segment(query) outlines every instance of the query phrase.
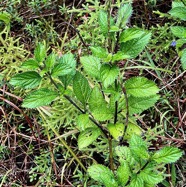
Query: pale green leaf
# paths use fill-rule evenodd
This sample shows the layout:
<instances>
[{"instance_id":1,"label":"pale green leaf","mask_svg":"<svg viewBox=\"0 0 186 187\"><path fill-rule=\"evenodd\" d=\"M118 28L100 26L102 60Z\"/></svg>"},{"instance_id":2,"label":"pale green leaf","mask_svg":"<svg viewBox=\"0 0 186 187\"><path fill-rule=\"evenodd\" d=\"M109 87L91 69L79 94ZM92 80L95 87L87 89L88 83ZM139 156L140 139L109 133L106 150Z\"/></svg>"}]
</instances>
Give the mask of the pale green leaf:
<instances>
[{"instance_id":1,"label":"pale green leaf","mask_svg":"<svg viewBox=\"0 0 186 187\"><path fill-rule=\"evenodd\" d=\"M134 133L129 141L129 145L131 152L134 155L132 156L136 156L143 159L148 159L149 157L149 155L147 149L147 145L145 141L139 136L135 134Z\"/></svg>"},{"instance_id":2,"label":"pale green leaf","mask_svg":"<svg viewBox=\"0 0 186 187\"><path fill-rule=\"evenodd\" d=\"M112 118L113 116L112 112L111 111L107 106L107 104L98 88L96 86L91 93L89 100L89 107L91 112L95 118L96 119L102 121L108 120Z\"/></svg>"},{"instance_id":3,"label":"pale green leaf","mask_svg":"<svg viewBox=\"0 0 186 187\"><path fill-rule=\"evenodd\" d=\"M38 43L34 51L34 53L35 59L39 62L45 61L44 60L46 56L47 49L46 48L46 44L44 43Z\"/></svg>"},{"instance_id":4,"label":"pale green leaf","mask_svg":"<svg viewBox=\"0 0 186 187\"><path fill-rule=\"evenodd\" d=\"M91 46L90 48L92 52L93 55L99 58L106 58L108 55L108 51L106 49L99 46Z\"/></svg>"},{"instance_id":5,"label":"pale green leaf","mask_svg":"<svg viewBox=\"0 0 186 187\"><path fill-rule=\"evenodd\" d=\"M157 93L158 93L159 89L153 81L146 79L148 78L142 77L135 77L128 79L125 83L125 85L126 91L128 95L131 95L135 97L146 97L154 95Z\"/></svg>"},{"instance_id":6,"label":"pale green leaf","mask_svg":"<svg viewBox=\"0 0 186 187\"><path fill-rule=\"evenodd\" d=\"M176 18L178 18L184 21L186 20L186 7L183 7L179 6L181 7L176 7L171 9L169 12L170 15Z\"/></svg>"},{"instance_id":7,"label":"pale green leaf","mask_svg":"<svg viewBox=\"0 0 186 187\"><path fill-rule=\"evenodd\" d=\"M117 179L120 185L123 186L126 184L129 179L130 175L130 170L129 165L127 161L123 161L121 165L118 167L117 172Z\"/></svg>"},{"instance_id":8,"label":"pale green leaf","mask_svg":"<svg viewBox=\"0 0 186 187\"><path fill-rule=\"evenodd\" d=\"M24 64L21 65L22 68L31 69L35 70L36 69L39 67L39 63L34 59L31 58L26 61L22 63Z\"/></svg>"},{"instance_id":9,"label":"pale green leaf","mask_svg":"<svg viewBox=\"0 0 186 187\"><path fill-rule=\"evenodd\" d=\"M164 163L166 164L176 162L182 155L182 151L175 147L170 147L172 146L168 147L169 146L165 147L155 153L152 157L152 159L156 161L158 163Z\"/></svg>"},{"instance_id":10,"label":"pale green leaf","mask_svg":"<svg viewBox=\"0 0 186 187\"><path fill-rule=\"evenodd\" d=\"M95 124L89 119L89 115L87 114L80 114L77 119L77 127L80 131L84 131L86 129L90 127L95 127Z\"/></svg>"},{"instance_id":11,"label":"pale green leaf","mask_svg":"<svg viewBox=\"0 0 186 187\"><path fill-rule=\"evenodd\" d=\"M9 24L10 22L10 18L11 18L10 14L4 11L5 12L0 12L0 20L4 22L6 23L4 24Z\"/></svg>"},{"instance_id":12,"label":"pale green leaf","mask_svg":"<svg viewBox=\"0 0 186 187\"><path fill-rule=\"evenodd\" d=\"M139 113L137 114L139 114L151 107L155 105L154 104L158 101L159 97L159 95L152 95L154 96L146 97L137 97L129 96L128 98L128 102L129 114L131 115ZM126 104L124 101L124 109L126 112Z\"/></svg>"},{"instance_id":13,"label":"pale green leaf","mask_svg":"<svg viewBox=\"0 0 186 187\"><path fill-rule=\"evenodd\" d=\"M26 72L17 74L13 77L12 78L10 81L10 85L11 84L15 86L18 86L22 88L29 89L37 87L40 83L42 78L37 72L33 71L30 71Z\"/></svg>"},{"instance_id":14,"label":"pale green leaf","mask_svg":"<svg viewBox=\"0 0 186 187\"><path fill-rule=\"evenodd\" d=\"M107 12L103 10L100 10L99 13L98 17L98 21L100 28L101 32L105 35L109 34L108 33L108 19Z\"/></svg>"},{"instance_id":15,"label":"pale green leaf","mask_svg":"<svg viewBox=\"0 0 186 187\"><path fill-rule=\"evenodd\" d=\"M132 123L128 123L127 126L126 132L124 136L124 139L128 140L133 136L131 135L135 134L140 136L142 133L142 129L137 125Z\"/></svg>"},{"instance_id":16,"label":"pale green leaf","mask_svg":"<svg viewBox=\"0 0 186 187\"><path fill-rule=\"evenodd\" d=\"M124 132L124 125L120 123L113 124L109 123L107 126L108 130L115 140L120 141L120 138L121 140Z\"/></svg>"},{"instance_id":17,"label":"pale green leaf","mask_svg":"<svg viewBox=\"0 0 186 187\"><path fill-rule=\"evenodd\" d=\"M119 40L120 43L129 41L130 40L137 38L142 37L143 34L144 36L145 32L145 31L141 29L137 28L131 28L124 30L121 34Z\"/></svg>"},{"instance_id":18,"label":"pale green leaf","mask_svg":"<svg viewBox=\"0 0 186 187\"><path fill-rule=\"evenodd\" d=\"M130 151L129 147L123 146L118 146L115 148L115 152L116 154L119 158L120 163L121 163L122 165L123 161L128 161L126 162L131 163L132 157L131 151Z\"/></svg>"},{"instance_id":19,"label":"pale green leaf","mask_svg":"<svg viewBox=\"0 0 186 187\"><path fill-rule=\"evenodd\" d=\"M119 74L119 68L116 66L110 66L109 64L105 64L103 65L102 65L100 70L101 74L101 79L103 83L103 86L106 88L112 84L117 78Z\"/></svg>"},{"instance_id":20,"label":"pale green leaf","mask_svg":"<svg viewBox=\"0 0 186 187\"><path fill-rule=\"evenodd\" d=\"M131 181L129 186L126 187L144 187L144 182L142 178L138 175L134 176L136 177L133 177Z\"/></svg>"},{"instance_id":21,"label":"pale green leaf","mask_svg":"<svg viewBox=\"0 0 186 187\"><path fill-rule=\"evenodd\" d=\"M172 8L179 7L185 7L184 3L183 2L179 2L173 1L172 4Z\"/></svg>"},{"instance_id":22,"label":"pale green leaf","mask_svg":"<svg viewBox=\"0 0 186 187\"><path fill-rule=\"evenodd\" d=\"M22 106L26 108L36 108L38 107L47 105L51 103L58 95L58 93L54 91L50 90L46 88L41 88L41 89L34 91L30 93L29 94L24 100Z\"/></svg>"},{"instance_id":23,"label":"pale green leaf","mask_svg":"<svg viewBox=\"0 0 186 187\"><path fill-rule=\"evenodd\" d=\"M125 28L127 23L128 23L130 16L131 18L132 12L132 5L130 4L125 4L123 5L119 8L117 17L116 26L118 26L118 27L123 29L124 28Z\"/></svg>"},{"instance_id":24,"label":"pale green leaf","mask_svg":"<svg viewBox=\"0 0 186 187\"><path fill-rule=\"evenodd\" d=\"M50 70L54 65L56 62L56 54L52 53L46 58L45 64L46 66L46 68Z\"/></svg>"},{"instance_id":25,"label":"pale green leaf","mask_svg":"<svg viewBox=\"0 0 186 187\"><path fill-rule=\"evenodd\" d=\"M70 74L75 71L76 67L76 62L74 58L73 54L69 53L67 54L66 54L61 57L57 60L58 63L54 65L54 68L52 70L52 75L53 77L57 77L66 75Z\"/></svg>"},{"instance_id":26,"label":"pale green leaf","mask_svg":"<svg viewBox=\"0 0 186 187\"><path fill-rule=\"evenodd\" d=\"M136 58L143 50L147 44L148 44L151 37L151 33L147 33L142 36L142 37L130 40L126 42L121 43L121 52L122 50L124 54L130 56L130 58Z\"/></svg>"},{"instance_id":27,"label":"pale green leaf","mask_svg":"<svg viewBox=\"0 0 186 187\"><path fill-rule=\"evenodd\" d=\"M129 55L125 55L123 51L118 51L117 53L112 56L112 62L118 61L130 58L130 56Z\"/></svg>"},{"instance_id":28,"label":"pale green leaf","mask_svg":"<svg viewBox=\"0 0 186 187\"><path fill-rule=\"evenodd\" d=\"M100 77L100 70L101 64L99 58L92 56L83 56L85 57L81 57L80 60L83 66L83 67L87 74L97 79L101 78Z\"/></svg>"},{"instance_id":29,"label":"pale green leaf","mask_svg":"<svg viewBox=\"0 0 186 187\"><path fill-rule=\"evenodd\" d=\"M179 26L175 26L170 28L172 33L177 37L180 38L186 38L186 27Z\"/></svg>"},{"instance_id":30,"label":"pale green leaf","mask_svg":"<svg viewBox=\"0 0 186 187\"><path fill-rule=\"evenodd\" d=\"M80 132L79 136L78 137L78 146L80 150L88 146L94 142L98 137L99 136L101 135L101 132L99 128L97 127L89 127L91 128L86 128L84 131Z\"/></svg>"},{"instance_id":31,"label":"pale green leaf","mask_svg":"<svg viewBox=\"0 0 186 187\"><path fill-rule=\"evenodd\" d=\"M87 80L80 72L76 72L76 73L73 80L73 90L75 95L80 102L85 106L89 98L91 91L91 89Z\"/></svg>"},{"instance_id":32,"label":"pale green leaf","mask_svg":"<svg viewBox=\"0 0 186 187\"><path fill-rule=\"evenodd\" d=\"M185 48L182 52L181 58L181 62L183 70L186 70L186 50Z\"/></svg>"},{"instance_id":33,"label":"pale green leaf","mask_svg":"<svg viewBox=\"0 0 186 187\"><path fill-rule=\"evenodd\" d=\"M100 164L95 164L97 165L93 165L88 168L88 172L89 176L95 180L96 181L101 183L106 187L118 187L118 185L115 179L114 175L110 169L105 166L104 166Z\"/></svg>"}]
</instances>

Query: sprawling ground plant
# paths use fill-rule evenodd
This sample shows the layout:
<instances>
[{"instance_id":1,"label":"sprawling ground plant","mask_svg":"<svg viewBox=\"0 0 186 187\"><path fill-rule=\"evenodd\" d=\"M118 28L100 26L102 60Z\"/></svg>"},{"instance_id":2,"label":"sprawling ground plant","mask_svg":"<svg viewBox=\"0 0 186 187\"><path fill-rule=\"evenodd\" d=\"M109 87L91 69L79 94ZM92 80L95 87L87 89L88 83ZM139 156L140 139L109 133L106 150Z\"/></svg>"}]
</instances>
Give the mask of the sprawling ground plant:
<instances>
[{"instance_id":1,"label":"sprawling ground plant","mask_svg":"<svg viewBox=\"0 0 186 187\"><path fill-rule=\"evenodd\" d=\"M151 187L163 181L165 177L166 164L175 162L181 157L182 153L178 148L171 146L166 146L156 151L149 151L150 142L145 138L143 130L138 125L133 115L140 114L144 111L155 105L159 98L157 85L153 81L141 76L134 77L124 80L124 74L127 68L127 60L135 58L140 54L148 43L152 34L148 31L137 27L129 28L128 23L132 14L132 5L129 3L121 3L115 17L111 15L111 4L109 0L105 10L101 8L98 15L99 32L104 38L103 44L99 46L87 46L87 55L81 56L79 62L72 53L67 53L60 56L53 52L48 55L48 47L45 42L39 43L34 51L34 57L22 63L21 69L23 72L15 75L11 80L10 84L27 90L28 94L23 101L22 107L29 108L38 108L56 102L61 99L69 101L69 105L73 105L79 112L76 122L76 127L79 131L78 142L78 146L81 151L85 150L97 141L104 140L108 151L108 162L106 158L104 165L95 163L87 169L66 142L61 137L61 142L69 151L85 172L87 171L91 178L95 180L95 184L102 185L108 187L113 186L144 187ZM56 135L59 135L55 128L48 126L53 130ZM119 64L122 60L124 67L120 69Z\"/></svg>"}]
</instances>

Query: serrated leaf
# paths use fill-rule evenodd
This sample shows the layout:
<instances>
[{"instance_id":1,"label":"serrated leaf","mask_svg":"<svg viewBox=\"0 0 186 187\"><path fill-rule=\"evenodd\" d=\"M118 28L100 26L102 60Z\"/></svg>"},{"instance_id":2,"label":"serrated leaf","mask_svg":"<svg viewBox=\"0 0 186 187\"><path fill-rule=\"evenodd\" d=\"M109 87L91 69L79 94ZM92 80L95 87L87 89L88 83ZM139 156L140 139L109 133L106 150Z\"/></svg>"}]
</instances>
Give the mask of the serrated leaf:
<instances>
[{"instance_id":1,"label":"serrated leaf","mask_svg":"<svg viewBox=\"0 0 186 187\"><path fill-rule=\"evenodd\" d=\"M182 155L182 151L175 147L170 147L172 146L168 147L169 146L165 147L155 153L152 157L152 159L156 161L158 163L164 163L166 164L176 162Z\"/></svg>"},{"instance_id":2,"label":"serrated leaf","mask_svg":"<svg viewBox=\"0 0 186 187\"><path fill-rule=\"evenodd\" d=\"M125 162L125 160L129 163L131 163L132 155L130 150L129 147L122 146L118 146L115 148L115 152L116 154L119 158L120 163L122 164L124 160Z\"/></svg>"},{"instance_id":3,"label":"serrated leaf","mask_svg":"<svg viewBox=\"0 0 186 187\"><path fill-rule=\"evenodd\" d=\"M87 74L97 79L100 79L100 70L101 64L99 58L92 56L83 56L85 57L81 57L80 60L83 66L83 67Z\"/></svg>"},{"instance_id":4,"label":"serrated leaf","mask_svg":"<svg viewBox=\"0 0 186 187\"><path fill-rule=\"evenodd\" d=\"M153 81L146 79L148 78L142 77L135 77L128 79L125 83L125 85L126 91L128 95L131 95L135 97L146 97L154 95L157 93L158 93L159 89Z\"/></svg>"},{"instance_id":5,"label":"serrated leaf","mask_svg":"<svg viewBox=\"0 0 186 187\"><path fill-rule=\"evenodd\" d=\"M38 43L34 51L34 53L35 59L39 62L45 61L44 60L46 56L47 49L46 48L46 44L44 43Z\"/></svg>"},{"instance_id":6,"label":"serrated leaf","mask_svg":"<svg viewBox=\"0 0 186 187\"><path fill-rule=\"evenodd\" d=\"M80 132L80 133L78 137L78 146L80 150L88 146L95 141L98 137L99 136L101 135L101 132L99 128L97 127L89 127L91 128L86 128L84 131Z\"/></svg>"},{"instance_id":7,"label":"serrated leaf","mask_svg":"<svg viewBox=\"0 0 186 187\"><path fill-rule=\"evenodd\" d=\"M89 100L89 107L91 112L95 118L96 119L102 121L108 120L112 118L113 115L111 111L107 106L107 104L98 88L96 86L91 93Z\"/></svg>"},{"instance_id":8,"label":"serrated leaf","mask_svg":"<svg viewBox=\"0 0 186 187\"><path fill-rule=\"evenodd\" d=\"M38 107L47 105L51 103L58 95L58 93L54 91L50 90L46 88L41 88L41 89L34 91L30 93L26 97L23 102L22 106L26 108L36 108Z\"/></svg>"},{"instance_id":9,"label":"serrated leaf","mask_svg":"<svg viewBox=\"0 0 186 187\"><path fill-rule=\"evenodd\" d=\"M22 63L24 64L21 65L22 68L33 69L34 70L38 68L39 67L39 63L34 59L31 58L26 61Z\"/></svg>"},{"instance_id":10,"label":"serrated leaf","mask_svg":"<svg viewBox=\"0 0 186 187\"><path fill-rule=\"evenodd\" d=\"M139 97L141 98L137 97L129 96L128 99L128 105L129 111L129 115L138 114L142 113L145 109L146 110L151 107L155 105L154 104L158 101L159 97L159 95L152 95L154 96L146 97ZM126 112L126 104L124 101L124 108L123 108Z\"/></svg>"},{"instance_id":11,"label":"serrated leaf","mask_svg":"<svg viewBox=\"0 0 186 187\"><path fill-rule=\"evenodd\" d=\"M9 13L5 12L1 12L0 15L0 20L4 22L6 23L4 24L9 24L10 23L10 19L11 17Z\"/></svg>"},{"instance_id":12,"label":"serrated leaf","mask_svg":"<svg viewBox=\"0 0 186 187\"><path fill-rule=\"evenodd\" d=\"M84 131L86 129L91 127L95 127L95 124L89 119L89 115L87 114L80 114L77 119L77 127L80 131Z\"/></svg>"},{"instance_id":13,"label":"serrated leaf","mask_svg":"<svg viewBox=\"0 0 186 187\"><path fill-rule=\"evenodd\" d=\"M11 84L15 86L18 86L22 88L29 89L37 87L40 83L42 79L42 78L37 72L33 71L30 71L26 72L17 74L13 77L12 78L10 81L10 85Z\"/></svg>"},{"instance_id":14,"label":"serrated leaf","mask_svg":"<svg viewBox=\"0 0 186 187\"><path fill-rule=\"evenodd\" d=\"M183 70L186 70L186 50L185 48L182 52L181 58L181 62Z\"/></svg>"},{"instance_id":15,"label":"serrated leaf","mask_svg":"<svg viewBox=\"0 0 186 187\"><path fill-rule=\"evenodd\" d=\"M127 187L144 187L144 182L140 176L136 175L137 176L133 177L131 181L129 186Z\"/></svg>"},{"instance_id":16,"label":"serrated leaf","mask_svg":"<svg viewBox=\"0 0 186 187\"><path fill-rule=\"evenodd\" d=\"M124 134L124 139L127 140L129 140L132 136L134 134L139 135L139 137L142 133L142 129L137 125L132 123L128 123L125 135Z\"/></svg>"},{"instance_id":17,"label":"serrated leaf","mask_svg":"<svg viewBox=\"0 0 186 187\"><path fill-rule=\"evenodd\" d=\"M184 7L186 6L182 3L184 2L177 2L173 1L172 4L172 8L179 7Z\"/></svg>"},{"instance_id":18,"label":"serrated leaf","mask_svg":"<svg viewBox=\"0 0 186 187\"><path fill-rule=\"evenodd\" d=\"M135 134L134 133L129 141L129 146L132 153L134 155L140 158L144 159L148 159L149 157L149 155L147 149L147 145L145 141L139 136Z\"/></svg>"},{"instance_id":19,"label":"serrated leaf","mask_svg":"<svg viewBox=\"0 0 186 187\"><path fill-rule=\"evenodd\" d=\"M130 40L126 42L121 43L121 52L122 50L124 54L130 56L130 58L136 58L143 50L147 44L148 44L151 37L151 33L147 33L142 36L142 37L135 39Z\"/></svg>"},{"instance_id":20,"label":"serrated leaf","mask_svg":"<svg viewBox=\"0 0 186 187\"><path fill-rule=\"evenodd\" d=\"M186 28L181 26L175 26L170 28L172 33L177 37L180 38L186 38Z\"/></svg>"},{"instance_id":21,"label":"serrated leaf","mask_svg":"<svg viewBox=\"0 0 186 187\"><path fill-rule=\"evenodd\" d=\"M100 164L95 164L97 165L93 165L89 167L87 171L88 171L90 177L94 179L94 180L99 182L103 184L106 187L118 187L118 185L115 179L114 175L110 169L105 166L104 166Z\"/></svg>"},{"instance_id":22,"label":"serrated leaf","mask_svg":"<svg viewBox=\"0 0 186 187\"><path fill-rule=\"evenodd\" d=\"M132 12L132 5L130 4L126 4L122 5L118 11L117 19L116 23L116 27L117 25L118 27L123 29L124 28L125 28L127 23L128 23L130 16L131 18Z\"/></svg>"},{"instance_id":23,"label":"serrated leaf","mask_svg":"<svg viewBox=\"0 0 186 187\"><path fill-rule=\"evenodd\" d=\"M130 28L125 30L121 33L119 40L120 44L122 42L126 42L133 39L143 37L141 36L145 34L145 31L141 29L137 28Z\"/></svg>"},{"instance_id":24,"label":"serrated leaf","mask_svg":"<svg viewBox=\"0 0 186 187\"><path fill-rule=\"evenodd\" d=\"M101 32L105 35L109 34L108 33L108 16L106 11L102 10L100 10L98 16L98 21L100 28Z\"/></svg>"},{"instance_id":25,"label":"serrated leaf","mask_svg":"<svg viewBox=\"0 0 186 187\"><path fill-rule=\"evenodd\" d=\"M99 58L106 58L108 55L108 51L106 49L99 46L91 46L90 48L92 52L93 55Z\"/></svg>"},{"instance_id":26,"label":"serrated leaf","mask_svg":"<svg viewBox=\"0 0 186 187\"><path fill-rule=\"evenodd\" d=\"M103 86L106 88L112 84L117 78L119 74L119 68L116 66L111 66L108 64L103 64L101 67L100 71L101 73L101 79L103 83Z\"/></svg>"},{"instance_id":27,"label":"serrated leaf","mask_svg":"<svg viewBox=\"0 0 186 187\"><path fill-rule=\"evenodd\" d=\"M183 7L179 6L181 7L176 7L171 9L168 13L172 16L176 18L178 18L184 21L186 20L186 7Z\"/></svg>"},{"instance_id":28,"label":"serrated leaf","mask_svg":"<svg viewBox=\"0 0 186 187\"><path fill-rule=\"evenodd\" d=\"M124 125L120 123L112 124L111 123L107 125L108 130L115 140L119 141L122 137L124 132Z\"/></svg>"},{"instance_id":29,"label":"serrated leaf","mask_svg":"<svg viewBox=\"0 0 186 187\"><path fill-rule=\"evenodd\" d=\"M129 55L125 55L124 52L120 51L117 52L117 53L112 56L112 62L118 61L130 58L130 56Z\"/></svg>"},{"instance_id":30,"label":"serrated leaf","mask_svg":"<svg viewBox=\"0 0 186 187\"><path fill-rule=\"evenodd\" d=\"M74 58L73 54L69 53L67 54L66 54L61 57L57 60L58 62L59 63L55 64L53 70L52 68L52 73L51 73L53 77L57 77L66 75L70 74L75 71L76 67L76 62Z\"/></svg>"},{"instance_id":31,"label":"serrated leaf","mask_svg":"<svg viewBox=\"0 0 186 187\"><path fill-rule=\"evenodd\" d=\"M127 182L129 180L130 174L130 170L129 165L127 161L123 161L123 163L118 167L117 172L117 179L119 183L119 185L124 186Z\"/></svg>"},{"instance_id":32,"label":"serrated leaf","mask_svg":"<svg viewBox=\"0 0 186 187\"><path fill-rule=\"evenodd\" d=\"M73 80L73 90L75 95L80 102L85 106L90 96L91 90L91 89L87 80L81 73L77 72L76 73Z\"/></svg>"},{"instance_id":33,"label":"serrated leaf","mask_svg":"<svg viewBox=\"0 0 186 187\"><path fill-rule=\"evenodd\" d=\"M46 59L45 64L47 69L50 70L54 65L56 61L56 55L53 53L51 53Z\"/></svg>"}]
</instances>

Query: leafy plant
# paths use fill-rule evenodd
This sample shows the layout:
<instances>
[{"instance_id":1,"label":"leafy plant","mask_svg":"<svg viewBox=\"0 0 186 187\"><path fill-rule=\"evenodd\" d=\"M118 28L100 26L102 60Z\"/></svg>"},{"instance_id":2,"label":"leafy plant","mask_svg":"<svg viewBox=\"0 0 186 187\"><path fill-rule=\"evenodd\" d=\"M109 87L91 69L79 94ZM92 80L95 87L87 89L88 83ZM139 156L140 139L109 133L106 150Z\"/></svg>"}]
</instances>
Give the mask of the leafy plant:
<instances>
[{"instance_id":1,"label":"leafy plant","mask_svg":"<svg viewBox=\"0 0 186 187\"><path fill-rule=\"evenodd\" d=\"M123 75L125 68L119 69L118 63L122 60L126 60L136 58L143 50L148 43L151 37L151 32L137 28L128 28L127 24L132 14L132 6L130 3L126 4L121 3L116 17L114 18L111 13L101 9L98 14L99 33L104 39L103 45L93 45L88 48L89 54L81 57L79 64L72 53L67 53L59 57L53 52L48 55L47 47L45 43L38 43L34 51L34 57L24 62L21 67L28 70L11 77L10 84L26 89L29 89L28 94L24 100L22 106L28 108L35 108L50 104L60 99L68 100L79 112L76 124L76 128L80 131L78 138L78 148L83 151L100 137L106 140L109 151L109 161L110 169L105 166L97 164L93 165L88 168L89 175L95 180L107 186L151 186L160 183L164 178L165 164L173 162L179 159L182 153L178 148L171 147L165 147L158 151L154 152L148 151L148 146L146 141L142 137L142 130L137 124L133 117L134 114L139 114L151 107L156 103L159 98L158 94L159 90L154 82L144 77L133 77L125 81ZM70 152L83 169L86 170L82 163L70 149ZM68 147L66 143L62 140L63 146ZM118 167L118 162L113 161L118 158L120 164ZM129 146L120 146L123 144L129 144ZM110 10L110 4L108 4L108 10ZM58 135L54 128L55 135ZM116 144L117 148L113 150Z\"/></svg>"}]
</instances>

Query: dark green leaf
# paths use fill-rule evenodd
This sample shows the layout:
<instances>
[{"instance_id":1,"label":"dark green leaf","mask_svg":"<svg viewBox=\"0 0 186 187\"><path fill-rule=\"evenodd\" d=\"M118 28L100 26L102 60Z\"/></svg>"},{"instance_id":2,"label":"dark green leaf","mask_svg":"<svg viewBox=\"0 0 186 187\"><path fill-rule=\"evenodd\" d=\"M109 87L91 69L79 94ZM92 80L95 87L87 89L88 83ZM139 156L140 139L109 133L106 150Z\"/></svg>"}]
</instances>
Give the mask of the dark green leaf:
<instances>
[{"instance_id":1,"label":"dark green leaf","mask_svg":"<svg viewBox=\"0 0 186 187\"><path fill-rule=\"evenodd\" d=\"M155 83L153 81L146 79L148 78L142 77L134 77L129 79L128 79L125 84L126 91L128 95L131 95L135 97L146 97L154 95L157 93L158 93L159 90Z\"/></svg>"},{"instance_id":2,"label":"dark green leaf","mask_svg":"<svg viewBox=\"0 0 186 187\"><path fill-rule=\"evenodd\" d=\"M100 164L95 164L97 165L93 165L88 168L88 172L90 177L94 179L94 180L99 182L103 184L106 187L118 187L118 185L115 179L114 175L110 169L105 166L104 166Z\"/></svg>"},{"instance_id":3,"label":"dark green leaf","mask_svg":"<svg viewBox=\"0 0 186 187\"><path fill-rule=\"evenodd\" d=\"M39 62L43 62L46 56L47 49L46 48L46 44L44 43L38 43L34 51L34 53L35 59Z\"/></svg>"},{"instance_id":4,"label":"dark green leaf","mask_svg":"<svg viewBox=\"0 0 186 187\"><path fill-rule=\"evenodd\" d=\"M40 83L42 78L37 72L33 71L29 71L27 72L21 73L16 75L10 80L10 84L15 85L13 86L18 86L22 88L28 89L37 87Z\"/></svg>"},{"instance_id":5,"label":"dark green leaf","mask_svg":"<svg viewBox=\"0 0 186 187\"><path fill-rule=\"evenodd\" d=\"M101 79L105 88L106 88L112 84L117 78L119 74L119 68L116 66L110 66L109 64L106 64L102 65L100 70L101 74Z\"/></svg>"},{"instance_id":6,"label":"dark green leaf","mask_svg":"<svg viewBox=\"0 0 186 187\"><path fill-rule=\"evenodd\" d=\"M81 57L80 60L83 66L83 67L87 74L97 79L100 79L100 70L101 64L99 58L92 56L83 56L85 57Z\"/></svg>"},{"instance_id":7,"label":"dark green leaf","mask_svg":"<svg viewBox=\"0 0 186 187\"><path fill-rule=\"evenodd\" d=\"M35 108L46 105L50 104L58 95L58 93L54 91L44 88L41 88L41 89L31 92L24 100L22 106L28 108Z\"/></svg>"},{"instance_id":8,"label":"dark green leaf","mask_svg":"<svg viewBox=\"0 0 186 187\"><path fill-rule=\"evenodd\" d=\"M77 72L76 73L73 80L73 89L74 93L79 101L85 106L90 96L91 90L91 89L87 80L81 73Z\"/></svg>"},{"instance_id":9,"label":"dark green leaf","mask_svg":"<svg viewBox=\"0 0 186 187\"><path fill-rule=\"evenodd\" d=\"M31 58L27 60L28 61L22 62L24 63L20 66L27 69L33 69L34 70L38 68L39 67L39 63L34 59Z\"/></svg>"},{"instance_id":10,"label":"dark green leaf","mask_svg":"<svg viewBox=\"0 0 186 187\"><path fill-rule=\"evenodd\" d=\"M99 136L101 135L101 132L99 128L97 127L89 127L91 128L87 128L79 134L78 139L78 146L80 150L88 146L95 141L98 137Z\"/></svg>"},{"instance_id":11,"label":"dark green leaf","mask_svg":"<svg viewBox=\"0 0 186 187\"><path fill-rule=\"evenodd\" d=\"M56 61L58 62L55 66L54 64L54 68L52 70L52 75L53 77L57 77L66 75L70 74L75 71L76 67L76 62L74 58L73 54L69 53L67 54L66 54L61 57Z\"/></svg>"}]
</instances>

